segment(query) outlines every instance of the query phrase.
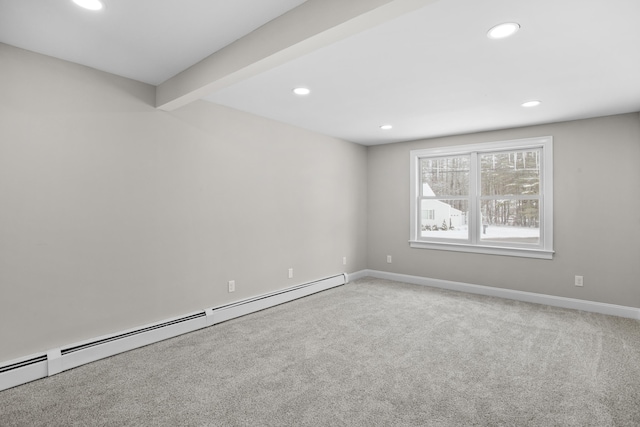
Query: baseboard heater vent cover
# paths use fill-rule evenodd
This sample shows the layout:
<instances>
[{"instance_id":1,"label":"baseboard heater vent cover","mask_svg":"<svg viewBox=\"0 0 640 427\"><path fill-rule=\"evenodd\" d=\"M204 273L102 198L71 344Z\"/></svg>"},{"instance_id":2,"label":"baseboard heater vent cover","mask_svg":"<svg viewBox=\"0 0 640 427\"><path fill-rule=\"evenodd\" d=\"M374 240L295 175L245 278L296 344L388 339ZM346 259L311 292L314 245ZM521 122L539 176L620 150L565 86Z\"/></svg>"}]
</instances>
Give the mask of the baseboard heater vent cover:
<instances>
[{"instance_id":1,"label":"baseboard heater vent cover","mask_svg":"<svg viewBox=\"0 0 640 427\"><path fill-rule=\"evenodd\" d=\"M208 323L215 324L281 304L338 286L348 283L348 277L345 273L335 276L293 287L283 290L214 308L207 311Z\"/></svg>"},{"instance_id":2,"label":"baseboard heater vent cover","mask_svg":"<svg viewBox=\"0 0 640 427\"><path fill-rule=\"evenodd\" d=\"M61 349L61 355L63 356L67 354L82 350L99 345L129 337L174 325L207 316L204 311L192 315L165 322L155 325L146 327L129 332L116 335L112 337L105 338L72 347Z\"/></svg>"},{"instance_id":3,"label":"baseboard heater vent cover","mask_svg":"<svg viewBox=\"0 0 640 427\"><path fill-rule=\"evenodd\" d=\"M19 362L14 363L4 366L0 367L0 374L20 368L29 366L37 363L46 361L47 357L45 353L43 355L26 360Z\"/></svg>"},{"instance_id":4,"label":"baseboard heater vent cover","mask_svg":"<svg viewBox=\"0 0 640 427\"><path fill-rule=\"evenodd\" d=\"M15 360L8 363L0 367L0 391L42 378L47 377L47 368L48 362L46 354L38 354Z\"/></svg>"},{"instance_id":5,"label":"baseboard heater vent cover","mask_svg":"<svg viewBox=\"0 0 640 427\"><path fill-rule=\"evenodd\" d=\"M95 361L206 327L239 317L348 283L347 273L334 276L259 296L175 318L114 334L104 336L48 351L44 354L37 354L14 360L0 366L0 391L52 375Z\"/></svg>"}]
</instances>

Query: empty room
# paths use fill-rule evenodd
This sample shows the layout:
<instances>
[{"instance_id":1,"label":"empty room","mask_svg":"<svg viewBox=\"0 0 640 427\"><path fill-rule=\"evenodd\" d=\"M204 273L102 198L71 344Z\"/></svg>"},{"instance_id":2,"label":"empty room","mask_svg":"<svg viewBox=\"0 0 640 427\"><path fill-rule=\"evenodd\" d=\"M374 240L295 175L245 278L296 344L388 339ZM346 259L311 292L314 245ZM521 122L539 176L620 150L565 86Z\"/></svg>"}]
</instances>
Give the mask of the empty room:
<instances>
[{"instance_id":1,"label":"empty room","mask_svg":"<svg viewBox=\"0 0 640 427\"><path fill-rule=\"evenodd\" d=\"M636 0L135 0L0 0L0 426L640 426L640 77L640 2Z\"/></svg>"}]
</instances>

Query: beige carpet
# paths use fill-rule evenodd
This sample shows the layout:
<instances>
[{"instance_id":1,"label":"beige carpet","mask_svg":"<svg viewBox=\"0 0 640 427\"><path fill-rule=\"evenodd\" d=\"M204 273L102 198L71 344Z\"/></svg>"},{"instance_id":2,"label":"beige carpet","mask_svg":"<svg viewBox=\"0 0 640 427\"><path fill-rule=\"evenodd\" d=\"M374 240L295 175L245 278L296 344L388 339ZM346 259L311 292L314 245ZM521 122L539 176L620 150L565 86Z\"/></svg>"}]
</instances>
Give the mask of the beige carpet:
<instances>
[{"instance_id":1,"label":"beige carpet","mask_svg":"<svg viewBox=\"0 0 640 427\"><path fill-rule=\"evenodd\" d=\"M375 279L362 280L254 314L84 366L58 375L0 392L0 425L5 426L597 426L640 426L640 321L447 291Z\"/></svg>"}]
</instances>

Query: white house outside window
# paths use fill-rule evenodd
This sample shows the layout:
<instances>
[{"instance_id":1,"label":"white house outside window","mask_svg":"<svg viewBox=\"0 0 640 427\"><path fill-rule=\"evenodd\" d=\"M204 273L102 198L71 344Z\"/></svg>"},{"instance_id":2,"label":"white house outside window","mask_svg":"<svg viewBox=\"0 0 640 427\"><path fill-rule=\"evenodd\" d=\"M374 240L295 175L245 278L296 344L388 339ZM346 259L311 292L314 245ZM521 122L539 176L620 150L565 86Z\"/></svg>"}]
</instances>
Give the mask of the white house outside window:
<instances>
[{"instance_id":1,"label":"white house outside window","mask_svg":"<svg viewBox=\"0 0 640 427\"><path fill-rule=\"evenodd\" d=\"M530 257L550 259L553 254L553 229L552 136L526 139L411 151L411 230L410 243L412 247Z\"/></svg>"}]
</instances>

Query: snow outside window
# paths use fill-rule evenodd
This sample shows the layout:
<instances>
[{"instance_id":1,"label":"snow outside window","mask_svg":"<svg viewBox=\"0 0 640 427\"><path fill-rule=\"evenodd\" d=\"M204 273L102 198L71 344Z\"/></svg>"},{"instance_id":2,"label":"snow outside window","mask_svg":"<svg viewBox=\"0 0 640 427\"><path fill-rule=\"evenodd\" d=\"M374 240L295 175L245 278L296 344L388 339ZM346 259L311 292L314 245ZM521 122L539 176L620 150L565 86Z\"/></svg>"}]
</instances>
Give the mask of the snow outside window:
<instances>
[{"instance_id":1,"label":"snow outside window","mask_svg":"<svg viewBox=\"0 0 640 427\"><path fill-rule=\"evenodd\" d=\"M553 254L552 137L545 137L411 151L411 230L410 243L412 247L551 259Z\"/></svg>"}]
</instances>

